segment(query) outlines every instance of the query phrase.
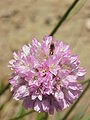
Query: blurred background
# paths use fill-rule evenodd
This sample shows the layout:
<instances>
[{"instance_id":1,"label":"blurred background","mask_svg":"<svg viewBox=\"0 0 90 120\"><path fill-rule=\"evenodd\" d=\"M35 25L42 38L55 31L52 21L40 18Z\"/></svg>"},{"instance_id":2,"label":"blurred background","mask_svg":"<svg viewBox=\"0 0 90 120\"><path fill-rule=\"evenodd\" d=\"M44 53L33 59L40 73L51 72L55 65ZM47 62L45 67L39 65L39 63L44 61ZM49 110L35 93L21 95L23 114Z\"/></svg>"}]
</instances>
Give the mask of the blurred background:
<instances>
[{"instance_id":1,"label":"blurred background","mask_svg":"<svg viewBox=\"0 0 90 120\"><path fill-rule=\"evenodd\" d=\"M1 89L6 85L8 84L8 80L10 76L11 70L7 67L9 60L14 56L12 55L13 51L16 51L22 47L22 45L30 43L33 37L37 37L39 41L41 41L44 35L49 35L57 23L61 18L65 12L72 3L75 0L0 0L0 89ZM86 81L90 76L90 0L81 0L81 2L77 5L73 11L67 19L54 35L54 39L56 39L64 41L64 42L69 44L71 49L72 49L73 53L77 53L81 62L81 65L85 67L87 69L87 73L85 79ZM22 106L20 101L20 103L13 100L12 97L10 100L10 90L9 88L0 98L0 107L1 105L0 114L0 120L7 120L25 112L24 108ZM78 115L77 120L80 120L80 115L82 114L81 120L90 120L90 117L84 119L84 116L90 115L90 89L89 89L82 98L67 119L68 120L76 120L76 115L77 117ZM61 112L61 110L59 113L55 112L54 116L49 116L48 120L60 120L65 115L69 108L67 108L67 109ZM32 113L34 114L29 115L24 118L21 118L21 120L36 120L37 116L37 113ZM2 104L4 104L3 106L2 108Z\"/></svg>"}]
</instances>

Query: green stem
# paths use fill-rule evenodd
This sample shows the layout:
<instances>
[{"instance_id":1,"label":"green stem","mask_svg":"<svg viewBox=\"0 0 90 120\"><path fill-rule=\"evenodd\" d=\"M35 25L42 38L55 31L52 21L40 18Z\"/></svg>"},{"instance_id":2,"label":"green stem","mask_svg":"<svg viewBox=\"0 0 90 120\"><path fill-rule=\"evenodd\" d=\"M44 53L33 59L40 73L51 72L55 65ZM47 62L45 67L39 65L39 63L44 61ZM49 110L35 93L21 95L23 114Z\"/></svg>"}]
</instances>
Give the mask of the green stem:
<instances>
[{"instance_id":1,"label":"green stem","mask_svg":"<svg viewBox=\"0 0 90 120\"><path fill-rule=\"evenodd\" d=\"M11 120L18 120L34 112L34 110L27 112L22 115L21 115L17 117L9 119Z\"/></svg>"},{"instance_id":2,"label":"green stem","mask_svg":"<svg viewBox=\"0 0 90 120\"><path fill-rule=\"evenodd\" d=\"M8 88L9 90L10 85L9 82L0 92L0 97Z\"/></svg>"},{"instance_id":3,"label":"green stem","mask_svg":"<svg viewBox=\"0 0 90 120\"><path fill-rule=\"evenodd\" d=\"M75 0L72 4L68 9L64 15L57 24L50 34L50 36L53 36L56 32L58 29L66 19L72 10L76 5L79 1L80 0Z\"/></svg>"},{"instance_id":4,"label":"green stem","mask_svg":"<svg viewBox=\"0 0 90 120\"><path fill-rule=\"evenodd\" d=\"M62 119L63 120L67 120L68 117L72 111L76 106L77 104L84 95L90 86L90 80L89 80L87 85L84 90L76 101L69 110Z\"/></svg>"},{"instance_id":5,"label":"green stem","mask_svg":"<svg viewBox=\"0 0 90 120\"><path fill-rule=\"evenodd\" d=\"M82 82L80 83L83 85L89 82L90 82L90 79L88 79Z\"/></svg>"}]
</instances>

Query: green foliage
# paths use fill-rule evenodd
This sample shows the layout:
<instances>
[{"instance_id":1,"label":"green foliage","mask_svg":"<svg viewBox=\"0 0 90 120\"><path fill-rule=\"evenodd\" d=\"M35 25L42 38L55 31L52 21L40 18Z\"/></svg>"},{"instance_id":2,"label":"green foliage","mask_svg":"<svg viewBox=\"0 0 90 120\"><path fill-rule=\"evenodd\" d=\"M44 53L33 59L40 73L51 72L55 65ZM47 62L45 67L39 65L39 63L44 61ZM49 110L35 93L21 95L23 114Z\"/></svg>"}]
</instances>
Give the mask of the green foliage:
<instances>
[{"instance_id":1,"label":"green foliage","mask_svg":"<svg viewBox=\"0 0 90 120\"><path fill-rule=\"evenodd\" d=\"M28 111L30 112L25 112L25 113L15 117L10 119L11 120L17 120L21 119L22 120L21 118L23 118L28 115L29 115L35 111L33 110Z\"/></svg>"},{"instance_id":2,"label":"green foliage","mask_svg":"<svg viewBox=\"0 0 90 120\"><path fill-rule=\"evenodd\" d=\"M42 114L42 112L37 114L37 119L35 120L47 120L48 118L48 113L43 112Z\"/></svg>"},{"instance_id":3,"label":"green foliage","mask_svg":"<svg viewBox=\"0 0 90 120\"><path fill-rule=\"evenodd\" d=\"M42 120L43 117L43 113L38 113L37 116L37 120Z\"/></svg>"},{"instance_id":4,"label":"green foliage","mask_svg":"<svg viewBox=\"0 0 90 120\"><path fill-rule=\"evenodd\" d=\"M25 114L26 111L20 103L20 108L18 112L16 113L15 117L19 116L23 116L21 115ZM23 117L22 120L25 120Z\"/></svg>"}]
</instances>

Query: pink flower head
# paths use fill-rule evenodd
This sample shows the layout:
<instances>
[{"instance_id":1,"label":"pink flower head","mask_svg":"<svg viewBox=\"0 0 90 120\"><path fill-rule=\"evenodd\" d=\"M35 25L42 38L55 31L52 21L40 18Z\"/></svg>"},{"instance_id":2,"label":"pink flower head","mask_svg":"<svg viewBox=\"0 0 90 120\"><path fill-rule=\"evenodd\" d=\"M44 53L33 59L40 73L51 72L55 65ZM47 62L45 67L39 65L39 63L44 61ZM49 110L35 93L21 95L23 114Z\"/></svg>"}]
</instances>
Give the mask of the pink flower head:
<instances>
[{"instance_id":1,"label":"pink flower head","mask_svg":"<svg viewBox=\"0 0 90 120\"><path fill-rule=\"evenodd\" d=\"M16 52L13 53L14 59L8 62L11 64L9 66L13 72L9 81L11 85L11 89L14 93L14 96L13 94L15 100L23 100L23 105L26 109L31 108L38 112L48 112L51 114L55 113L54 112L54 108L56 108L57 112L58 110L62 110L64 109L74 102L74 100L78 98L79 94L82 90L82 88L81 84L77 81L83 79L86 73L86 70L82 67L80 67L80 62L78 59L77 55L72 55L69 46L60 41L56 41L56 43L53 39L52 36L45 36L42 41L42 43L38 42L36 38L33 39L31 45L24 45L21 50L16 53Z\"/></svg>"}]
</instances>

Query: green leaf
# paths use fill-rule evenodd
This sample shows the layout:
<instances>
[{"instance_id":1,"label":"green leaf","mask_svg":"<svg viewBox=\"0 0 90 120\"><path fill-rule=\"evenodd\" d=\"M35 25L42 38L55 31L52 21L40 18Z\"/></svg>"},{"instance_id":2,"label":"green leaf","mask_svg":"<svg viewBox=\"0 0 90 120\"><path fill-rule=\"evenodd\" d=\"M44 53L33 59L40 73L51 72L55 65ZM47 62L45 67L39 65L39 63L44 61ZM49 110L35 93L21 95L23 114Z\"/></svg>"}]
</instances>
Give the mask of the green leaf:
<instances>
[{"instance_id":1,"label":"green leaf","mask_svg":"<svg viewBox=\"0 0 90 120\"><path fill-rule=\"evenodd\" d=\"M37 120L42 120L43 117L43 113L38 113L37 116Z\"/></svg>"},{"instance_id":2,"label":"green leaf","mask_svg":"<svg viewBox=\"0 0 90 120\"><path fill-rule=\"evenodd\" d=\"M20 104L20 108L18 112L16 113L15 117L19 116L23 116L21 115L25 114L26 110L23 108L22 104ZM24 118L21 119L24 120Z\"/></svg>"},{"instance_id":3,"label":"green leaf","mask_svg":"<svg viewBox=\"0 0 90 120\"><path fill-rule=\"evenodd\" d=\"M10 102L11 97L12 99L12 95L11 93L8 97L8 99L6 99L6 101L1 105L0 106L0 112L8 102Z\"/></svg>"}]
</instances>

